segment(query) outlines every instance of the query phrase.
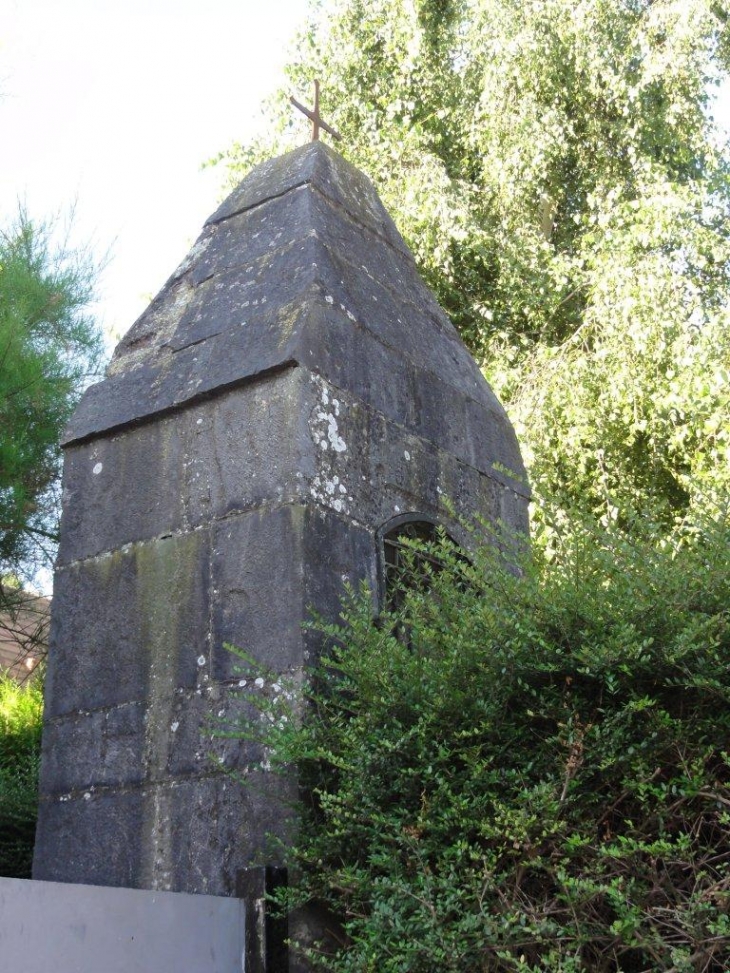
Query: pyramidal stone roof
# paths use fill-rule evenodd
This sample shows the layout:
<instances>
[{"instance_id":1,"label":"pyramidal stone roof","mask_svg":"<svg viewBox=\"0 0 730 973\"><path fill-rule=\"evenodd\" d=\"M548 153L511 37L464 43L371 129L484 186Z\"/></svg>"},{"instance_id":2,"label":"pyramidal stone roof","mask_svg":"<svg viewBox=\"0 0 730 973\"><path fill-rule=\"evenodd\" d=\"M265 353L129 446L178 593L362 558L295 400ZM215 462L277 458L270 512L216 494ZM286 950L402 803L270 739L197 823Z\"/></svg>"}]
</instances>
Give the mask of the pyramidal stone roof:
<instances>
[{"instance_id":1,"label":"pyramidal stone roof","mask_svg":"<svg viewBox=\"0 0 730 973\"><path fill-rule=\"evenodd\" d=\"M413 258L367 177L322 142L314 142L255 167L208 220L190 253L118 345L103 381L87 390L66 432L64 446L134 425L282 369L303 366L394 419L436 440L445 414L453 414L450 436L461 440L457 451L471 464L527 496L520 451L509 420L445 313L420 278Z\"/></svg>"}]
</instances>

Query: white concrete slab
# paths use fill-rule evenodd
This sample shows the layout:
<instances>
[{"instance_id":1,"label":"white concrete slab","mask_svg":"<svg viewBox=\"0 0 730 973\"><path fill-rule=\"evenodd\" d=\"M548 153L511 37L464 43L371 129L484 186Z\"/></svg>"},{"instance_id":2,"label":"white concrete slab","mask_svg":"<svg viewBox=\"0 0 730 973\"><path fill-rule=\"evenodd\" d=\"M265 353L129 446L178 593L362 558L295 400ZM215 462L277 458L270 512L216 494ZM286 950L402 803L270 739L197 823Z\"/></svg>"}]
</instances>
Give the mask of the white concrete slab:
<instances>
[{"instance_id":1,"label":"white concrete slab","mask_svg":"<svg viewBox=\"0 0 730 973\"><path fill-rule=\"evenodd\" d=\"M245 935L244 903L239 899L209 896L0 878L0 973L242 973Z\"/></svg>"}]
</instances>

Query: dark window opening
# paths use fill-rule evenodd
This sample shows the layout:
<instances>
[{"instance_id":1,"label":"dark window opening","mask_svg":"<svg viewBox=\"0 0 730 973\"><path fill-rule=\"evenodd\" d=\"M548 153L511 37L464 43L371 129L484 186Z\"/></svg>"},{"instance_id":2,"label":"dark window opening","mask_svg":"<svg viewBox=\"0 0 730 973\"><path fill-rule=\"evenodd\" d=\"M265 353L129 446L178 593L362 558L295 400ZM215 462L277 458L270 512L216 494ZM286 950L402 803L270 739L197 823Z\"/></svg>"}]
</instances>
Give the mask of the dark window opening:
<instances>
[{"instance_id":1,"label":"dark window opening","mask_svg":"<svg viewBox=\"0 0 730 973\"><path fill-rule=\"evenodd\" d=\"M414 549L408 542L415 541L427 544L437 542L444 534L443 529L435 522L411 515L407 515L390 522L381 533L381 593L380 604L385 611L398 611L402 605L408 589L430 590L432 576L442 569L443 565L439 558L427 551Z\"/></svg>"}]
</instances>

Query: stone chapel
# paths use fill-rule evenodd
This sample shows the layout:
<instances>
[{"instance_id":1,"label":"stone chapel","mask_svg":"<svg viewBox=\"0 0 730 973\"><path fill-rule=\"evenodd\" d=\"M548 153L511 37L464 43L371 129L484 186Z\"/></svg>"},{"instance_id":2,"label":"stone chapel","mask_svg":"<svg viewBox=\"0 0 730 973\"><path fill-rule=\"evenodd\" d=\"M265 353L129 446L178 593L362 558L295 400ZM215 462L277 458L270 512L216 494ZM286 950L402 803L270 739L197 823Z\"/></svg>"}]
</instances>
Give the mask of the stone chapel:
<instances>
[{"instance_id":1,"label":"stone chapel","mask_svg":"<svg viewBox=\"0 0 730 973\"><path fill-rule=\"evenodd\" d=\"M117 347L104 381L88 389L66 433L61 542L55 577L34 878L54 881L231 895L242 870L267 858L266 834L287 828L279 796L285 784L257 770L258 786L243 788L223 772L211 753L245 774L261 757L237 741L212 739L210 719L232 717L246 707L246 692L268 692L270 687L243 686L227 643L242 647L277 672L295 674L307 666L317 645L302 625L311 610L336 619L345 581L381 586L385 542L407 524L440 524L460 540L459 518L477 516L526 532L528 491L518 444L509 420L448 319L418 275L413 258L366 176L319 141L255 168L209 219L192 251Z\"/></svg>"}]
</instances>

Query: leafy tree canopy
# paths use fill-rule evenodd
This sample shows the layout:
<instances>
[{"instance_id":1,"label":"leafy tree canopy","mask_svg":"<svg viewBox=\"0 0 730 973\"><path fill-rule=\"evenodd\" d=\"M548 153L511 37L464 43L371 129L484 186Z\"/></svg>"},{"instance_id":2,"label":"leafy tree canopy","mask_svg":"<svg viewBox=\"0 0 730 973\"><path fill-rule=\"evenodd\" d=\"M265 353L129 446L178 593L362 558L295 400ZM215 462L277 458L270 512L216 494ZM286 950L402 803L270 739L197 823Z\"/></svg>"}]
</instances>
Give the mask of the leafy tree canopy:
<instances>
[{"instance_id":1,"label":"leafy tree canopy","mask_svg":"<svg viewBox=\"0 0 730 973\"><path fill-rule=\"evenodd\" d=\"M57 528L56 490L60 468L59 442L62 431L88 379L97 369L101 352L101 336L85 310L91 296L93 269L80 255L52 248L50 227L35 223L22 212L14 226L0 234L0 575L30 573L53 547Z\"/></svg>"},{"instance_id":2,"label":"leafy tree canopy","mask_svg":"<svg viewBox=\"0 0 730 973\"><path fill-rule=\"evenodd\" d=\"M605 517L626 517L632 507L650 499L666 522L727 489L730 466L728 293L730 189L727 146L718 138L711 117L713 87L726 77L730 52L726 0L370 0L336 0L313 4L311 21L288 68L288 88L272 98L268 136L248 146L236 145L221 156L235 181L258 160L302 141L301 121L294 118L286 96L309 92L313 76L322 78L326 115L345 137L338 149L370 174L417 258L420 268L507 405L527 453L533 481L571 506L580 501Z\"/></svg>"}]
</instances>

